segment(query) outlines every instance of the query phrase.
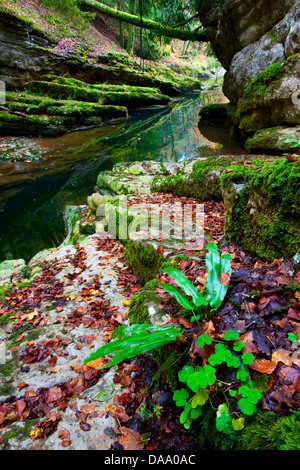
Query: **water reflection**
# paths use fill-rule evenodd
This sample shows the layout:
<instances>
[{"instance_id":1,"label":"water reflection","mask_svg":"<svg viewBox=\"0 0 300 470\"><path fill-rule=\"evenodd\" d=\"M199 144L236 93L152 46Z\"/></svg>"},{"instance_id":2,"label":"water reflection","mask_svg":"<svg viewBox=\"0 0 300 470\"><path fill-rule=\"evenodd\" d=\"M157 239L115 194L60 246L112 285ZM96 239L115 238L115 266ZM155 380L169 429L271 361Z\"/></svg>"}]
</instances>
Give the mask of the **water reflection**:
<instances>
[{"instance_id":1,"label":"water reflection","mask_svg":"<svg viewBox=\"0 0 300 470\"><path fill-rule=\"evenodd\" d=\"M92 193L99 172L111 168L117 161L130 161L150 159L164 161L176 161L198 155L201 149L214 147L213 142L220 142L221 136L203 135L199 132L198 123L199 108L208 102L223 102L224 97L219 89L203 92L178 101L171 106L133 111L129 120L125 122L116 122L112 125L92 130L77 132L56 138L48 139L35 139L36 143L45 149L44 160L38 163L4 164L0 166L0 261L6 259L23 258L27 261L40 250L59 245L65 236L64 229L63 213L65 205L85 203L88 195Z\"/></svg>"}]
</instances>

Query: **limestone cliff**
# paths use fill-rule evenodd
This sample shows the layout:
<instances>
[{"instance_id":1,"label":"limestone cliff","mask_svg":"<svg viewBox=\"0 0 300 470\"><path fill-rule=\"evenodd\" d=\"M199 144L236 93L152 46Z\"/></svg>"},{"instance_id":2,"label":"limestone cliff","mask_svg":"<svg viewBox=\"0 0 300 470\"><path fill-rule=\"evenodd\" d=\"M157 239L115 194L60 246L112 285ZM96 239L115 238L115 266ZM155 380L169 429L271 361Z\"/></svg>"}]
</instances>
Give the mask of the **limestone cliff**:
<instances>
[{"instance_id":1,"label":"limestone cliff","mask_svg":"<svg viewBox=\"0 0 300 470\"><path fill-rule=\"evenodd\" d=\"M250 150L261 150L278 151L287 150L282 141L274 138L274 132L272 132L272 148L268 148L265 131L262 142L258 139L259 133L253 140L254 133L259 132L263 129L278 127L278 131L288 127L292 138L299 137L300 110L298 97L300 90L300 6L299 0L272 0L267 2L263 0L227 0L216 7L212 5L210 11L202 12L202 20L216 55L226 70L224 80L223 91L230 101L229 112L229 124L231 136L243 140L250 139L247 143Z\"/></svg>"}]
</instances>

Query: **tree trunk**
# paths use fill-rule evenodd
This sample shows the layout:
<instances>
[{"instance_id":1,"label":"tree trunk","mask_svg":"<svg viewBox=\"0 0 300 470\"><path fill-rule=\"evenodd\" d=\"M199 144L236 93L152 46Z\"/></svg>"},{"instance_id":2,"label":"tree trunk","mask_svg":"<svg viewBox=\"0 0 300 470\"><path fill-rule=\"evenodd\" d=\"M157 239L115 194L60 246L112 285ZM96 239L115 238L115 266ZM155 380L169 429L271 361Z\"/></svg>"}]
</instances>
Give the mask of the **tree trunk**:
<instances>
[{"instance_id":1,"label":"tree trunk","mask_svg":"<svg viewBox=\"0 0 300 470\"><path fill-rule=\"evenodd\" d=\"M206 32L202 30L190 31L183 30L162 25L156 22L149 19L143 18L124 12L111 8L105 5L94 0L79 0L79 4L85 5L94 9L102 13L114 18L134 25L140 27L147 29L153 30L157 33L167 37L179 39L185 41L193 41L208 42L208 40Z\"/></svg>"},{"instance_id":2,"label":"tree trunk","mask_svg":"<svg viewBox=\"0 0 300 470\"><path fill-rule=\"evenodd\" d=\"M119 33L120 35L119 44L122 49L124 49L124 38L123 25L122 21L119 21ZM121 4L120 0L118 0L118 3L117 6L119 10L121 8Z\"/></svg>"},{"instance_id":3,"label":"tree trunk","mask_svg":"<svg viewBox=\"0 0 300 470\"><path fill-rule=\"evenodd\" d=\"M133 27L135 27L131 24L129 24L128 33L128 40L127 47L126 49L128 54L131 54L133 45L133 40L134 32ZM133 15L135 8L135 0L130 0L130 6L129 11L131 15Z\"/></svg>"}]
</instances>

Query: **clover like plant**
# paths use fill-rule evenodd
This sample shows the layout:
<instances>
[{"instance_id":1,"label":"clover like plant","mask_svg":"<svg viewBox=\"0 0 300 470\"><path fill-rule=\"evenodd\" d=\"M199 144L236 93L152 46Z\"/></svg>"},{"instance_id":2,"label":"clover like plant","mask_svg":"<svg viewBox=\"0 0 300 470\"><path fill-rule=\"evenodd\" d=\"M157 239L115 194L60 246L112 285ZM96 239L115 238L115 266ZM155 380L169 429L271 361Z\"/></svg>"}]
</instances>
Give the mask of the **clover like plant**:
<instances>
[{"instance_id":1,"label":"clover like plant","mask_svg":"<svg viewBox=\"0 0 300 470\"><path fill-rule=\"evenodd\" d=\"M180 421L186 429L189 429L193 420L198 418L202 413L202 407L207 402L211 395L211 386L214 385L213 390L221 390L213 384L220 383L217 378L217 367L224 363L229 367L235 370L235 379L232 384L228 384L228 397L226 397L229 404L230 399L237 398L236 402L238 410L233 413L239 417L234 419L227 402L219 406L216 418L216 428L226 434L243 429L245 419L243 415L253 415L257 410L256 404L262 397L261 392L253 386L253 382L250 378L246 366L251 364L255 358L252 353L237 354L245 345L239 338L239 333L233 330L227 330L222 338L227 342L219 342L214 345L214 352L208 357L208 364L202 366L194 367L186 365L179 371L178 376L179 381L186 384L186 388L182 388L175 391L173 398L177 406L184 407L180 417ZM213 337L203 334L198 337L197 344L200 348L206 345L212 345L213 341ZM226 396L225 392L222 388L222 393ZM236 389L238 381L240 385ZM238 416L240 412L243 416Z\"/></svg>"}]
</instances>

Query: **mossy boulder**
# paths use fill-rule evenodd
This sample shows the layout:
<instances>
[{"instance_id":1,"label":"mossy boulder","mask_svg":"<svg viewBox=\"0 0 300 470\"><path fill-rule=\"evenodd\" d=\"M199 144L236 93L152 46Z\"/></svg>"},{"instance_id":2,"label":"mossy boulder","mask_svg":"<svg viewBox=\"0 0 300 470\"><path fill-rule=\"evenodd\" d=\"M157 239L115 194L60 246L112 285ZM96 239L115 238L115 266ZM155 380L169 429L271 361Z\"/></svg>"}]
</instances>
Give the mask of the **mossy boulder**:
<instances>
[{"instance_id":1,"label":"mossy boulder","mask_svg":"<svg viewBox=\"0 0 300 470\"><path fill-rule=\"evenodd\" d=\"M215 200L220 201L222 197L220 185L220 177L223 169L231 163L231 159L228 157L209 157L204 159L200 159L194 162L192 167L177 171L177 175L171 175L164 178L155 178L152 183L151 188L152 191L163 192L170 192L177 196L194 197L201 201L210 200Z\"/></svg>"},{"instance_id":2,"label":"mossy boulder","mask_svg":"<svg viewBox=\"0 0 300 470\"><path fill-rule=\"evenodd\" d=\"M221 179L221 184L225 207L226 215L225 225L226 237L240 244L244 250L265 260L271 260L275 258L294 256L300 249L300 158L293 163L283 158L269 161L261 161L260 165L253 166L241 165L233 165L229 173L223 172Z\"/></svg>"},{"instance_id":3,"label":"mossy boulder","mask_svg":"<svg viewBox=\"0 0 300 470\"><path fill-rule=\"evenodd\" d=\"M128 317L131 324L155 323L155 318L153 322L153 314L155 310L156 316L160 310L158 306L160 299L156 292L157 287L158 288L158 279L152 279L145 284L131 299L128 313Z\"/></svg>"},{"instance_id":4,"label":"mossy boulder","mask_svg":"<svg viewBox=\"0 0 300 470\"><path fill-rule=\"evenodd\" d=\"M158 88L121 85L90 84L74 78L60 77L53 75L43 75L41 79L29 82L24 90L19 92L8 92L6 106L0 111L0 135L56 136L85 127L100 126L103 122L113 119L128 118L128 108L165 104L169 103L170 98L162 94Z\"/></svg>"},{"instance_id":5,"label":"mossy boulder","mask_svg":"<svg viewBox=\"0 0 300 470\"><path fill-rule=\"evenodd\" d=\"M269 67L252 80L244 92L242 97L239 101L236 115L240 122L239 127L245 136L252 136L257 130L284 125L292 127L298 125L300 120L300 110L295 100L292 99L293 94L297 91L300 78L299 63L300 54L295 54L284 61L270 65Z\"/></svg>"},{"instance_id":6,"label":"mossy boulder","mask_svg":"<svg viewBox=\"0 0 300 470\"><path fill-rule=\"evenodd\" d=\"M144 243L140 241L136 242L131 240L129 240L126 244L124 255L128 264L132 269L139 282L143 285L150 281L158 274L160 270L161 262L162 257L158 255L154 247L150 244Z\"/></svg>"},{"instance_id":7,"label":"mossy boulder","mask_svg":"<svg viewBox=\"0 0 300 470\"><path fill-rule=\"evenodd\" d=\"M155 178L152 184L152 191L172 192L176 196L194 197L201 201L210 200L223 200L225 205L225 233L227 238L241 245L244 250L265 260L271 260L275 258L293 256L300 248L300 219L299 215L300 199L300 158L290 162L287 158L255 158L247 157L246 162L244 157L231 158L227 157L210 157L194 163L190 173L181 172L162 178Z\"/></svg>"},{"instance_id":8,"label":"mossy boulder","mask_svg":"<svg viewBox=\"0 0 300 470\"><path fill-rule=\"evenodd\" d=\"M277 126L271 128L263 129L256 131L254 135L248 138L245 144L245 146L248 151L253 153L264 152L276 154L289 153L300 153L300 126L294 127L281 127ZM291 142L297 144L291 147Z\"/></svg>"},{"instance_id":9,"label":"mossy boulder","mask_svg":"<svg viewBox=\"0 0 300 470\"><path fill-rule=\"evenodd\" d=\"M152 181L156 175L164 176L168 174L167 164L162 163L160 162L150 161L148 162L132 162L134 163L123 162L115 164L111 171L104 171L99 173L97 179L97 184L98 190L101 195L113 195L144 194L151 192L151 185Z\"/></svg>"}]
</instances>

